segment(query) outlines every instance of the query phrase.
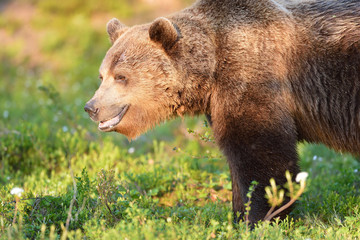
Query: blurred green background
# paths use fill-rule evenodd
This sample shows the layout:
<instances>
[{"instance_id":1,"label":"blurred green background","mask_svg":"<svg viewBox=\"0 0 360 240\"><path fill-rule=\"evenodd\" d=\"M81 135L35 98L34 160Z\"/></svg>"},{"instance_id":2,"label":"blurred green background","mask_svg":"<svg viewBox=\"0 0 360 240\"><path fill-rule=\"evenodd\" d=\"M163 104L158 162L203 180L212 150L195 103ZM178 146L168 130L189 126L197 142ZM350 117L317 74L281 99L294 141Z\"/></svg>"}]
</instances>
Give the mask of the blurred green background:
<instances>
[{"instance_id":1,"label":"blurred green background","mask_svg":"<svg viewBox=\"0 0 360 240\"><path fill-rule=\"evenodd\" d=\"M77 236L87 239L126 237L130 239L185 239L189 233L193 239L230 238L257 238L259 232L242 235L246 225L239 225L240 230L231 227L231 183L227 164L211 137L211 130L205 126L203 116L174 120L157 127L132 142L117 133L101 133L83 110L84 105L99 86L98 68L110 44L105 28L107 21L114 17L129 25L144 23L179 10L191 4L192 0L103 0L14 0L0 2L0 239L40 238L44 234L51 239L51 226L55 226L54 238L62 236L68 230L73 239ZM286 237L299 239L305 236L319 236L352 238L358 234L360 214L360 164L350 155L336 153L321 145L311 145L302 143L298 146L302 169L310 173L309 189L292 215L296 220L299 231L295 231L293 219L280 226L267 225L258 231L273 240ZM17 206L9 190L16 186L24 188L22 199ZM69 220L69 224L64 231L69 212L77 218ZM75 195L76 202L71 205ZM101 189L108 191L107 196ZM336 230L329 232L328 227Z\"/></svg>"},{"instance_id":2,"label":"blurred green background","mask_svg":"<svg viewBox=\"0 0 360 240\"><path fill-rule=\"evenodd\" d=\"M136 153L149 151L147 143L152 147L152 142L155 137L159 140L172 140L176 137L172 133L177 133L186 130L185 125L178 121L159 128L141 137L135 143L129 143L124 136L112 133L108 134L100 133L97 129L97 125L91 121L83 109L84 105L92 96L99 85L98 71L101 61L110 45L105 29L107 21L114 17L121 19L125 24L130 25L138 24L150 21L156 17L178 10L189 4L189 1L175 0L169 1L165 4L157 0L137 0L133 1L121 0L99 1L65 0L61 1L20 0L1 2L0 29L1 46L0 51L0 74L1 78L0 99L0 130L2 159L10 160L1 165L2 172L16 168L20 168L27 173L32 172L41 166L53 170L61 163L60 156L55 154L39 153L45 151L53 151L59 145L56 141L68 134L72 135L81 132L85 141L100 141L104 138L110 138L114 145L128 148L136 145ZM16 145L15 141L21 141L21 146ZM181 125L182 129L177 128Z\"/></svg>"}]
</instances>

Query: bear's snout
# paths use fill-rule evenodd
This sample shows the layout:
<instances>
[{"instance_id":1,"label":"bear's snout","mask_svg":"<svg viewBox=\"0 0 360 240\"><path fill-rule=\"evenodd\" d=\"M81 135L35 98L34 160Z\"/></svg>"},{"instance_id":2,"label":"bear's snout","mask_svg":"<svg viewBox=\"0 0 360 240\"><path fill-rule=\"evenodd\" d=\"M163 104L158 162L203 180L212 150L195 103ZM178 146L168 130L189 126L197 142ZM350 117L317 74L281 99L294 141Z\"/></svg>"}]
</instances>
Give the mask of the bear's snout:
<instances>
[{"instance_id":1,"label":"bear's snout","mask_svg":"<svg viewBox=\"0 0 360 240\"><path fill-rule=\"evenodd\" d=\"M85 111L89 114L90 118L94 120L96 119L99 112L99 108L97 108L94 106L94 102L95 101L91 100L87 102L84 108Z\"/></svg>"}]
</instances>

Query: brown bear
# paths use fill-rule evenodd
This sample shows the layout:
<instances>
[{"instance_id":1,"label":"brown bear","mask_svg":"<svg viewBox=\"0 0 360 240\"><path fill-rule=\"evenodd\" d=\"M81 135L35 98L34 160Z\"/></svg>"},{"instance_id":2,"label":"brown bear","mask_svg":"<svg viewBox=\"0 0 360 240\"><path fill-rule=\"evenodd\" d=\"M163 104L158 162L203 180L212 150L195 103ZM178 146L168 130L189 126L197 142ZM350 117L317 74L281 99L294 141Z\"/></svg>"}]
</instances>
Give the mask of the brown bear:
<instances>
[{"instance_id":1,"label":"brown bear","mask_svg":"<svg viewBox=\"0 0 360 240\"><path fill-rule=\"evenodd\" d=\"M208 116L217 142L227 159L231 172L233 196L233 210L236 216L242 217L247 199L246 194L252 181L256 180L259 184L253 194L249 218L252 223L262 219L269 209L264 190L273 176L278 184L286 183L285 171L289 170L295 176L298 172L296 142L301 141L323 143L337 150L360 155L360 0L318 0L299 1L259 0L199 0L190 7L165 18L161 17L149 24L127 27L114 18L108 22L107 31L113 45L108 51L100 67L101 85L91 100L86 104L85 109L93 120L99 122L99 129L103 131L116 131L132 139L158 123L176 116L204 114ZM281 216L288 214L284 211Z\"/></svg>"}]
</instances>

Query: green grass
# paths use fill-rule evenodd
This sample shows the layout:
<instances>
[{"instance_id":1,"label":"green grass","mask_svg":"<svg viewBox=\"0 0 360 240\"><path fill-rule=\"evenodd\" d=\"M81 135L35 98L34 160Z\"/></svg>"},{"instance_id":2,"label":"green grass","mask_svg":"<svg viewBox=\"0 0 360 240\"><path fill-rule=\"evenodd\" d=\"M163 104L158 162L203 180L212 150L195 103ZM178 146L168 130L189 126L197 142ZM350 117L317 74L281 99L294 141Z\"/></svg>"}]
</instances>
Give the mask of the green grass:
<instances>
[{"instance_id":1,"label":"green grass","mask_svg":"<svg viewBox=\"0 0 360 240\"><path fill-rule=\"evenodd\" d=\"M160 126L130 143L123 136L113 133L100 133L83 110L83 106L98 86L97 69L109 45L105 31L88 24L93 16L100 13L129 20L140 9L148 9L137 2L123 1L109 1L100 7L97 1L88 1L85 7L80 0L64 0L62 5L43 0L17 1L22 4L29 3L37 12L28 23L34 33L42 36L38 43L43 62L34 63L31 56L20 57L26 44L27 38L20 38L0 49L0 239L236 239L360 239L360 162L350 155L336 153L320 145L298 144L302 170L309 172L308 186L291 215L284 221L259 223L252 231L246 231L246 223L232 224L231 195L231 183L226 160L212 142L201 140L197 133L209 137L209 129L204 127L202 116L194 119L174 120ZM0 27L11 36L21 30L24 23L3 14L0 18ZM9 193L15 186L25 189L20 199ZM187 131L187 127L195 132Z\"/></svg>"}]
</instances>

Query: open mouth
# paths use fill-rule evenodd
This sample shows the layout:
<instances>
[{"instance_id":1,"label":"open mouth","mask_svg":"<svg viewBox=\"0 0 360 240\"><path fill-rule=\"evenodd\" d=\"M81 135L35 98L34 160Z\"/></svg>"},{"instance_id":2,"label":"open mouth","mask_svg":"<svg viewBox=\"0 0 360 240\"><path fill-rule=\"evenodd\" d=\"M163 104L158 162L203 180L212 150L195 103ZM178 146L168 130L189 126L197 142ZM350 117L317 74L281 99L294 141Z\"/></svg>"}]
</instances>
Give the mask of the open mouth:
<instances>
[{"instance_id":1,"label":"open mouth","mask_svg":"<svg viewBox=\"0 0 360 240\"><path fill-rule=\"evenodd\" d=\"M114 117L110 119L104 121L100 121L98 126L99 130L104 131L110 131L117 125L118 125L127 111L129 107L129 105L125 105L125 106L121 108L118 114Z\"/></svg>"}]
</instances>

